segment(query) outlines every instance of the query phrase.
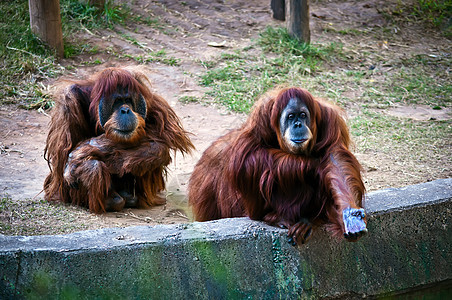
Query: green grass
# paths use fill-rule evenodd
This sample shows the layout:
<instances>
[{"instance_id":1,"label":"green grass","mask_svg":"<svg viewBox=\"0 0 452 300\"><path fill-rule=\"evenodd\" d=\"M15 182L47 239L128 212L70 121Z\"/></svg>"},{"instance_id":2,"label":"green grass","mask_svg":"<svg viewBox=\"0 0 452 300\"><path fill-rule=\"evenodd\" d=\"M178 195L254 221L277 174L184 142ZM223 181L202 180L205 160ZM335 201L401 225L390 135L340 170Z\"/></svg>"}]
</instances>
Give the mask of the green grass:
<instances>
[{"instance_id":1,"label":"green grass","mask_svg":"<svg viewBox=\"0 0 452 300\"><path fill-rule=\"evenodd\" d=\"M258 97L277 85L286 84L298 84L303 77L315 76L321 69L323 65L330 62L334 59L342 59L342 46L338 44L323 45L305 44L290 38L285 29L268 27L260 36L255 46L259 50L256 55L253 47L248 47L232 53L225 53L216 61L205 61L201 63L207 71L199 80L202 85L213 88L208 95L214 98L216 102L226 106L233 111L248 112Z\"/></svg>"},{"instance_id":2,"label":"green grass","mask_svg":"<svg viewBox=\"0 0 452 300\"><path fill-rule=\"evenodd\" d=\"M114 1L110 0L106 1L104 9L101 10L96 7L88 5L88 1L70 0L61 0L60 7L64 32L69 33L79 30L81 25L87 29L104 28L113 28L114 25L119 24L124 24L126 19L130 14L130 9L126 4L116 5Z\"/></svg>"},{"instance_id":3,"label":"green grass","mask_svg":"<svg viewBox=\"0 0 452 300\"><path fill-rule=\"evenodd\" d=\"M451 23L452 11L452 0L418 0L418 3L412 7L412 15L422 19L430 23L434 26L438 28L446 28L450 33L452 25Z\"/></svg>"},{"instance_id":4,"label":"green grass","mask_svg":"<svg viewBox=\"0 0 452 300\"><path fill-rule=\"evenodd\" d=\"M432 173L446 175L451 172L449 167L452 163L452 156L450 156L450 136L452 136L452 124L448 121L418 121L405 118L399 118L386 115L374 110L368 109L364 109L360 114L349 120L350 129L359 153L379 153L396 163L405 165L404 169L413 174L429 173L430 168Z\"/></svg>"},{"instance_id":5,"label":"green grass","mask_svg":"<svg viewBox=\"0 0 452 300\"><path fill-rule=\"evenodd\" d=\"M65 49L64 50L64 57L67 58L75 56L84 53L95 54L99 50L88 44L80 44L74 41L74 34L82 30L90 31L96 29L108 28L112 29L117 24L125 24L125 20L130 16L130 8L125 4L116 5L113 0L107 0L103 9L88 5L88 1L70 0L62 0L60 3L60 7L62 22L63 36Z\"/></svg>"},{"instance_id":6,"label":"green grass","mask_svg":"<svg viewBox=\"0 0 452 300\"><path fill-rule=\"evenodd\" d=\"M28 2L23 0L0 1L1 18L0 23L0 71L0 103L10 103L19 104L23 107L28 108L42 107L47 108L51 103L50 98L41 84L42 80L63 74L64 68L59 65L54 52L41 42L30 30L29 21ZM65 47L64 52L65 57L70 57L85 53L95 54L99 50L88 44L80 44L76 41L72 42L72 35L83 28L89 30L95 28L110 28L115 24L123 24L129 13L128 8L124 5L115 5L113 1L107 1L103 12L78 0L61 0L60 5L63 28L64 43Z\"/></svg>"},{"instance_id":7,"label":"green grass","mask_svg":"<svg viewBox=\"0 0 452 300\"><path fill-rule=\"evenodd\" d=\"M444 107L450 105L452 90L452 85L446 81L447 79L440 80L438 77L434 77L428 74L423 73L423 68L418 68L410 69L402 68L399 73L393 75L383 86L387 92L387 97L390 98L393 103L412 104L423 104L428 105L431 107Z\"/></svg>"},{"instance_id":8,"label":"green grass","mask_svg":"<svg viewBox=\"0 0 452 300\"><path fill-rule=\"evenodd\" d=\"M200 101L200 99L198 97L194 96L183 96L179 98L179 100L180 102L185 104L192 103L199 103Z\"/></svg>"},{"instance_id":9,"label":"green grass","mask_svg":"<svg viewBox=\"0 0 452 300\"><path fill-rule=\"evenodd\" d=\"M258 96L278 85L297 85L312 91L315 96L327 98L342 105L353 102L365 107L386 108L394 104L401 105L423 104L435 108L448 107L451 103L452 87L447 69L452 60L448 55L437 56L417 55L396 58L389 55L384 56L371 52L360 51L357 58L357 50L344 49L343 45L335 43L307 45L291 38L285 29L268 27L260 36L253 46L229 53L224 53L216 60L200 62L207 72L200 76L200 84L212 88L207 94L217 102L235 111L248 113ZM372 61L376 66L371 67L361 61ZM393 66L388 70L382 69L382 65Z\"/></svg>"},{"instance_id":10,"label":"green grass","mask_svg":"<svg viewBox=\"0 0 452 300\"><path fill-rule=\"evenodd\" d=\"M160 51L155 51L149 52L143 55L117 54L115 54L119 57L126 57L132 59L141 64L149 63L152 62L156 62L171 66L176 66L180 64L180 59L176 58L172 56L168 56L165 50L158 50Z\"/></svg>"},{"instance_id":11,"label":"green grass","mask_svg":"<svg viewBox=\"0 0 452 300\"><path fill-rule=\"evenodd\" d=\"M421 22L432 28L439 29L446 37L451 38L452 36L452 24L451 20L452 16L452 0L419 0L405 1L399 0L396 6L389 6L380 10L386 18L393 23L402 22Z\"/></svg>"},{"instance_id":12,"label":"green grass","mask_svg":"<svg viewBox=\"0 0 452 300\"><path fill-rule=\"evenodd\" d=\"M363 109L361 113L349 121L352 134L356 137L364 137L375 141L369 144L381 144L381 140L384 140L385 148L381 149L390 153L397 145L393 143L397 143L403 141L420 148L419 150L425 149L431 147L435 148L439 145L432 144L432 140L445 146L449 143L448 138L452 133L452 125L446 121L417 121L409 119L403 119L382 114L377 111L370 109ZM366 149L361 149L361 151L366 151Z\"/></svg>"},{"instance_id":13,"label":"green grass","mask_svg":"<svg viewBox=\"0 0 452 300\"><path fill-rule=\"evenodd\" d=\"M222 104L234 111L244 112L248 112L253 104L256 98L277 83L277 79L274 68L271 63L265 63L263 68L261 62L268 59L263 57L255 57L246 60L242 58L231 60L225 59L216 66L208 70L206 74L201 77L200 83L205 86L213 88L207 95L214 97L217 102Z\"/></svg>"},{"instance_id":14,"label":"green grass","mask_svg":"<svg viewBox=\"0 0 452 300\"><path fill-rule=\"evenodd\" d=\"M55 53L40 41L30 30L29 21L28 2L23 0L1 1L0 6L2 13L0 21L0 28L2 33L0 37L0 103L6 104L10 103L17 104L25 108L47 108L51 106L50 96L40 82L46 79L62 75L65 69L59 65ZM129 7L125 4L116 5L114 1L107 0L103 10L87 5L87 1L71 0L60 0L60 7L62 19L65 58L73 57L82 54L97 54L100 50L96 47L86 43L80 43L74 35L81 30L90 32L96 29L112 28L118 24L123 26L128 19L161 28L158 19L144 18L139 18L131 15ZM155 51L143 56L129 56L111 51L109 52L118 57L129 57L141 63L158 62L176 67L180 63L179 59L168 55L163 51ZM142 46L142 44L131 36L123 34L123 38L133 45ZM92 61L82 62L83 65L93 65L103 63L98 58ZM71 69L70 64L66 69Z\"/></svg>"},{"instance_id":15,"label":"green grass","mask_svg":"<svg viewBox=\"0 0 452 300\"><path fill-rule=\"evenodd\" d=\"M318 68L319 62L327 60L329 57L333 55L337 57L341 54L342 44L332 43L326 46L322 45L308 44L299 41L299 40L291 38L286 29L279 27L274 28L272 27L267 27L260 35L260 37L256 43L261 46L264 52L269 52L287 56L289 60L295 59L300 60L304 60L304 64L305 64L314 71Z\"/></svg>"},{"instance_id":16,"label":"green grass","mask_svg":"<svg viewBox=\"0 0 452 300\"><path fill-rule=\"evenodd\" d=\"M1 103L30 103L37 99L42 99L41 88L39 84L40 77L53 77L61 71L56 66L56 59L53 52L40 42L32 33L29 27L28 3L25 1L0 1L0 9L2 12L2 16L0 20L0 46L0 99Z\"/></svg>"}]
</instances>

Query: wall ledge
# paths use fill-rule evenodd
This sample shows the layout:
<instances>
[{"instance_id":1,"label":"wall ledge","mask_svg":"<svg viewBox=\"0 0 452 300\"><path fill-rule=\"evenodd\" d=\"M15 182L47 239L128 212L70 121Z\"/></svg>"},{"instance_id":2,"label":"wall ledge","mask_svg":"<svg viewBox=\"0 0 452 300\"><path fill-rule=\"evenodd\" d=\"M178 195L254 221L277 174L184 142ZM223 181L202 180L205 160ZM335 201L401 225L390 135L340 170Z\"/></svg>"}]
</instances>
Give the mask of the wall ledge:
<instances>
[{"instance_id":1,"label":"wall ledge","mask_svg":"<svg viewBox=\"0 0 452 300\"><path fill-rule=\"evenodd\" d=\"M0 299L31 298L61 299L115 298L122 299L151 298L166 299L219 299L242 298L275 299L361 298L412 292L425 287L440 287L439 293L452 290L452 178L394 189L389 189L368 193L366 201L369 235L354 243L334 239L323 229L315 231L309 243L296 248L287 243L286 231L244 218L226 219L201 223L113 228L85 231L65 235L45 236L0 236Z\"/></svg>"}]
</instances>

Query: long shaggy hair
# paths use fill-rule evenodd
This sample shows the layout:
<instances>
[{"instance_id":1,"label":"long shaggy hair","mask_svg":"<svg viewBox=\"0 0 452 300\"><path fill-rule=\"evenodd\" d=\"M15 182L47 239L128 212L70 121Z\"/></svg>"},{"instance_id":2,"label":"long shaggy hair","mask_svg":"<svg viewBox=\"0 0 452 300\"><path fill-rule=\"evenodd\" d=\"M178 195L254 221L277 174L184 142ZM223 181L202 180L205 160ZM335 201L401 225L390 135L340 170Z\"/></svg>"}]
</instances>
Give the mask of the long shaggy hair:
<instances>
[{"instance_id":1,"label":"long shaggy hair","mask_svg":"<svg viewBox=\"0 0 452 300\"><path fill-rule=\"evenodd\" d=\"M178 150L184 153L190 152L194 147L174 111L163 98L150 91L148 78L138 71L116 68L108 68L87 80L73 81L60 93L53 110L44 154L51 172L47 177L44 184L45 198L49 201L60 201L88 207L93 212L100 213L105 211L105 200L112 186L112 177L117 177L118 184L133 185L133 191L137 194L139 207L145 207L163 203L157 194L165 188L164 177L167 165L171 162L170 150ZM102 127L99 115L99 105L113 105L112 95L119 91L126 91L131 95L139 95L146 101L145 116L137 115L139 124L132 138L121 139L109 132L110 119ZM91 166L85 163L84 168L75 169L81 174L76 174L84 186L73 188L65 179L64 174L69 162L75 166L77 157L80 158L80 165L89 159Z\"/></svg>"},{"instance_id":2,"label":"long shaggy hair","mask_svg":"<svg viewBox=\"0 0 452 300\"><path fill-rule=\"evenodd\" d=\"M342 112L337 106L315 99L307 90L299 88L286 88L268 93L258 101L248 119L241 128L234 130L220 138L207 149L196 166L189 183L189 201L192 206L196 220L203 221L221 218L244 216L257 220L263 220L271 224L285 226L296 235L306 234L307 229L297 232L300 223L310 223L317 225L328 223L331 230L337 235L343 235L345 231L342 212L346 208L361 208L365 189L360 175L361 168L360 164L349 150L350 138ZM308 108L311 118L309 127L312 136L303 154L294 154L289 151L279 130L281 114L290 101L290 99L299 98Z\"/></svg>"}]
</instances>

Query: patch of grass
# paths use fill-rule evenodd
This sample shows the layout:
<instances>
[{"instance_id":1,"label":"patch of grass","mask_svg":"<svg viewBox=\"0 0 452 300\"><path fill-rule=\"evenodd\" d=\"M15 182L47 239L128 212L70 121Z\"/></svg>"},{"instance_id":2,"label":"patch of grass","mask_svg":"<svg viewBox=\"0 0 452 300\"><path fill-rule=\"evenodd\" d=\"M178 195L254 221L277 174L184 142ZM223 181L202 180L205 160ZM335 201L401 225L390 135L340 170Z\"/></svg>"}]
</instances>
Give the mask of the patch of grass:
<instances>
[{"instance_id":1,"label":"patch of grass","mask_svg":"<svg viewBox=\"0 0 452 300\"><path fill-rule=\"evenodd\" d=\"M115 54L120 57L122 56L135 60L141 64L151 62L157 62L165 64L171 66L175 66L179 65L180 61L180 59L171 56L167 56L166 51L164 50L158 50L160 51L155 51L151 52L146 55L133 55L125 54L123 55L119 54Z\"/></svg>"},{"instance_id":2,"label":"patch of grass","mask_svg":"<svg viewBox=\"0 0 452 300\"><path fill-rule=\"evenodd\" d=\"M30 30L28 5L27 1L20 0L0 1L0 11L2 11L0 22L0 69L0 101L5 104L9 103L20 104L25 108L48 107L52 104L46 92L41 83L45 79L54 77L63 73L65 69L59 65L54 52L39 40ZM84 27L88 29L111 27L117 23L123 23L126 19L129 12L126 5L115 5L113 1L106 1L105 10L101 11L78 0L61 0L60 5L65 43L64 56L70 57L83 53L95 53L99 50L88 44L69 43L69 36Z\"/></svg>"},{"instance_id":3,"label":"patch of grass","mask_svg":"<svg viewBox=\"0 0 452 300\"><path fill-rule=\"evenodd\" d=\"M82 62L83 65L98 65L103 63L103 61L99 59L97 59L90 61Z\"/></svg>"},{"instance_id":4,"label":"patch of grass","mask_svg":"<svg viewBox=\"0 0 452 300\"><path fill-rule=\"evenodd\" d=\"M452 37L452 0L417 0L405 1L399 0L395 6L390 5L384 8L380 11L387 19L393 22L421 22L433 28L440 29L446 37Z\"/></svg>"},{"instance_id":5,"label":"patch of grass","mask_svg":"<svg viewBox=\"0 0 452 300\"><path fill-rule=\"evenodd\" d=\"M170 56L168 56L165 50L161 50L157 51L151 52L149 57L147 57L146 61L149 62L158 62L171 66L175 66L179 65L180 61L180 60L174 57Z\"/></svg>"},{"instance_id":6,"label":"patch of grass","mask_svg":"<svg viewBox=\"0 0 452 300\"><path fill-rule=\"evenodd\" d=\"M42 78L51 77L61 72L61 68L57 66L56 59L53 52L44 45L30 30L29 21L28 5L26 1L13 0L15 1L4 1L0 2L0 9L2 12L2 17L0 20L0 53L0 99L1 103L21 103L27 105L35 101L41 101L43 97L37 92L41 89L39 83Z\"/></svg>"},{"instance_id":7,"label":"patch of grass","mask_svg":"<svg viewBox=\"0 0 452 300\"><path fill-rule=\"evenodd\" d=\"M273 53L279 55L283 59L282 63L302 63L305 69L309 69L310 73L315 72L321 69L323 62L341 58L343 45L338 43L333 43L326 45L307 44L299 41L299 40L291 38L286 29L279 27L267 27L260 35L257 43L262 49L265 52Z\"/></svg>"},{"instance_id":8,"label":"patch of grass","mask_svg":"<svg viewBox=\"0 0 452 300\"><path fill-rule=\"evenodd\" d=\"M208 92L208 95L214 97L215 101L226 106L231 110L241 112L248 112L257 98L259 96L277 83L277 77L275 73L276 69L270 64L259 64L260 59L266 60L266 57L257 58L255 57L251 58L246 59L238 59L222 61L218 66L208 70L206 74L202 76L200 82L202 85L212 87L212 91Z\"/></svg>"},{"instance_id":9,"label":"patch of grass","mask_svg":"<svg viewBox=\"0 0 452 300\"><path fill-rule=\"evenodd\" d=\"M368 74L364 71L360 70L345 70L345 74L346 76L351 77L357 80L362 80Z\"/></svg>"},{"instance_id":10,"label":"patch of grass","mask_svg":"<svg viewBox=\"0 0 452 300\"><path fill-rule=\"evenodd\" d=\"M434 168L436 174L442 173L447 177L450 172L449 166L452 164L452 158L450 155L450 137L452 134L452 124L447 121L417 121L405 118L391 117L370 109L363 109L361 113L355 117L349 120L351 133L360 153L383 153L392 158L395 164L404 162L413 174L429 173L425 168Z\"/></svg>"},{"instance_id":11,"label":"patch of grass","mask_svg":"<svg viewBox=\"0 0 452 300\"><path fill-rule=\"evenodd\" d=\"M452 0L418 0L417 6L414 4L412 14L418 18L420 18L430 23L435 27L440 28L445 26L449 27L448 31L452 30L449 28L452 26L451 22L452 12Z\"/></svg>"},{"instance_id":12,"label":"patch of grass","mask_svg":"<svg viewBox=\"0 0 452 300\"><path fill-rule=\"evenodd\" d=\"M179 101L182 103L186 104L191 103L199 103L200 101L199 97L193 96L181 96L183 97L179 97Z\"/></svg>"},{"instance_id":13,"label":"patch of grass","mask_svg":"<svg viewBox=\"0 0 452 300\"><path fill-rule=\"evenodd\" d=\"M67 206L60 204L53 204L41 199L13 200L8 196L3 196L0 200L0 234L9 235L38 235L45 231L48 234L61 234L88 229L88 225L82 223L77 220L78 215L83 213L79 208ZM55 221L49 222L50 219Z\"/></svg>"},{"instance_id":14,"label":"patch of grass","mask_svg":"<svg viewBox=\"0 0 452 300\"><path fill-rule=\"evenodd\" d=\"M389 84L385 87L389 96L394 102L398 102L412 104L425 104L432 107L437 106L445 107L451 104L452 86L448 79L442 79L439 77L424 73L422 68L407 69L403 68L401 71L393 75L390 80L387 81L382 85Z\"/></svg>"},{"instance_id":15,"label":"patch of grass","mask_svg":"<svg viewBox=\"0 0 452 300\"><path fill-rule=\"evenodd\" d=\"M214 68L217 64L218 62L214 60L200 60L199 62L206 70Z\"/></svg>"},{"instance_id":16,"label":"patch of grass","mask_svg":"<svg viewBox=\"0 0 452 300\"><path fill-rule=\"evenodd\" d=\"M395 103L405 105L410 104L419 104L431 106L447 107L451 105L452 88L448 68L452 62L452 58L448 55L441 56L413 55L414 56L391 62L393 65L393 69L386 72L378 71L368 71L366 76L354 84L361 84L362 91L360 102L365 103L389 104L390 105Z\"/></svg>"},{"instance_id":17,"label":"patch of grass","mask_svg":"<svg viewBox=\"0 0 452 300\"><path fill-rule=\"evenodd\" d=\"M70 0L62 0L60 3L64 44L64 57L67 58L75 56L84 53L88 53L93 54L97 53L98 49L88 44L84 44L80 45L72 42L74 34L82 29L89 30L104 28L108 28L112 29L115 24L124 24L126 20L130 15L130 9L125 3L117 5L113 0L107 0L103 9L100 9L94 6L89 6L88 1Z\"/></svg>"},{"instance_id":18,"label":"patch of grass","mask_svg":"<svg viewBox=\"0 0 452 300\"><path fill-rule=\"evenodd\" d=\"M308 45L290 38L286 29L268 27L260 36L256 44L262 52L256 55L252 46L233 53L223 53L217 62L209 61L200 63L208 70L200 79L201 84L212 88L208 95L213 97L215 101L222 104L235 111L242 112L249 112L256 99L270 89L281 84L297 84L305 77L310 77L320 72L324 63L336 59L342 59L342 46L338 44L322 45Z\"/></svg>"},{"instance_id":19,"label":"patch of grass","mask_svg":"<svg viewBox=\"0 0 452 300\"><path fill-rule=\"evenodd\" d=\"M447 107L451 105L452 90L448 67L452 62L449 55L426 55L400 56L378 55L371 51L357 51L353 49L344 49L343 45L332 43L328 45L304 44L291 38L284 28L267 28L260 36L254 47L223 54L216 60L204 61L200 62L207 72L200 77L200 84L213 88L208 94L216 101L235 111L248 112L257 98L268 90L279 85L294 85L304 87L313 92L315 96L327 98L344 106L353 101L364 107L384 108L395 104L402 105L420 104L432 107ZM369 61L374 64L363 63ZM391 67L382 68L386 65Z\"/></svg>"},{"instance_id":20,"label":"patch of grass","mask_svg":"<svg viewBox=\"0 0 452 300\"><path fill-rule=\"evenodd\" d=\"M80 25L88 29L103 28L112 28L116 24L124 24L126 19L130 14L130 8L124 3L117 5L113 0L107 0L103 9L100 9L94 6L89 6L88 1L70 0L62 0L60 5L63 27L63 31L67 34L80 30Z\"/></svg>"},{"instance_id":21,"label":"patch of grass","mask_svg":"<svg viewBox=\"0 0 452 300\"><path fill-rule=\"evenodd\" d=\"M97 46L93 46L90 44L79 44L65 43L64 50L64 57L67 58L73 57L84 53L92 54L96 54L99 53L99 48L98 50Z\"/></svg>"},{"instance_id":22,"label":"patch of grass","mask_svg":"<svg viewBox=\"0 0 452 300\"><path fill-rule=\"evenodd\" d=\"M107 0L103 9L93 6L89 6L88 1L70 0L62 0L60 3L60 7L62 22L63 36L65 48L64 56L67 58L75 56L84 53L95 54L98 50L97 48L87 44L80 45L72 42L74 34L84 29L89 31L95 29L108 28L112 29L117 24L125 24L126 19L128 19L130 15L130 9L125 3L117 4L112 0Z\"/></svg>"}]
</instances>

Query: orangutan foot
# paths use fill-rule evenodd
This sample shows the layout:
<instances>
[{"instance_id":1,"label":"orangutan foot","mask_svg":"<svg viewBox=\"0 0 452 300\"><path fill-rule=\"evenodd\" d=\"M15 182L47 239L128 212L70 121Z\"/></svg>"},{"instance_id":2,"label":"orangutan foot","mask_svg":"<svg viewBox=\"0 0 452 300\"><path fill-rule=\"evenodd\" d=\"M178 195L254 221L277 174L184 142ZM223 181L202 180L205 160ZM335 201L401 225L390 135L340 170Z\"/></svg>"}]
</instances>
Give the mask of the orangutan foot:
<instances>
[{"instance_id":1,"label":"orangutan foot","mask_svg":"<svg viewBox=\"0 0 452 300\"><path fill-rule=\"evenodd\" d=\"M288 237L288 242L292 245L294 246L306 243L310 237L312 232L312 225L307 219L303 218L300 221L295 224L291 226L289 226Z\"/></svg>"},{"instance_id":2,"label":"orangutan foot","mask_svg":"<svg viewBox=\"0 0 452 300\"><path fill-rule=\"evenodd\" d=\"M118 192L120 193L119 194L124 200L125 198L125 207L128 208L133 208L137 207L138 202L138 198L126 190L122 190Z\"/></svg>"},{"instance_id":3,"label":"orangutan foot","mask_svg":"<svg viewBox=\"0 0 452 300\"><path fill-rule=\"evenodd\" d=\"M114 192L106 199L105 204L105 210L108 211L113 211L117 212L122 210L124 207L126 203L126 201L116 192Z\"/></svg>"}]
</instances>

